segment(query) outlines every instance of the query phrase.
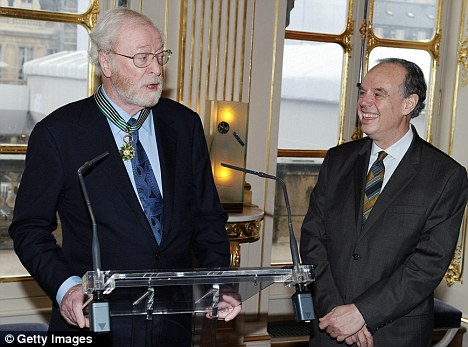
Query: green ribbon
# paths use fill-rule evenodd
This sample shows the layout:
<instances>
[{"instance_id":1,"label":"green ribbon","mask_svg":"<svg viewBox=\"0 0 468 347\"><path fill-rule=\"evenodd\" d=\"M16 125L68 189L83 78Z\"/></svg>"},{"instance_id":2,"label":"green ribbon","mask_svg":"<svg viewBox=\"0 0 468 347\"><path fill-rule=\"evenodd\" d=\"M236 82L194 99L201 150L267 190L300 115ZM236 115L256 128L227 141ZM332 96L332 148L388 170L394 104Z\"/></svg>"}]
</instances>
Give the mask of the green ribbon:
<instances>
[{"instance_id":1,"label":"green ribbon","mask_svg":"<svg viewBox=\"0 0 468 347\"><path fill-rule=\"evenodd\" d=\"M150 108L146 108L141 111L139 116L135 124L131 126L126 122L115 109L112 105L105 97L102 91L102 84L94 95L94 97L100 111L106 116L106 118L110 121L120 129L126 133L124 137L123 136L124 145L120 147L120 154L123 160L127 161L133 159L135 154L135 150L132 145L133 139L131 133L139 130L149 115L150 113Z\"/></svg>"},{"instance_id":2,"label":"green ribbon","mask_svg":"<svg viewBox=\"0 0 468 347\"><path fill-rule=\"evenodd\" d=\"M142 110L135 124L131 126L125 121L115 109L112 105L104 96L101 85L98 89L94 96L96 102L100 110L107 118L109 120L121 130L129 134L132 132L138 131L146 120L150 113L150 108L146 108Z\"/></svg>"}]
</instances>

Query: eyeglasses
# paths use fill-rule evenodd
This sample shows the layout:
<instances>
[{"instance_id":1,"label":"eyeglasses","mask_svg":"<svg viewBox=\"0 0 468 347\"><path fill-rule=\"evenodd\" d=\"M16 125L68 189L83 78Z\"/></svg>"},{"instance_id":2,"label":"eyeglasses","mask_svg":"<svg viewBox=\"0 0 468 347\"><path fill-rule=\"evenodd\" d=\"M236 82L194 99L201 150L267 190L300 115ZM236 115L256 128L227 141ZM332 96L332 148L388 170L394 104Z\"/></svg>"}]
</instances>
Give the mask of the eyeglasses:
<instances>
[{"instance_id":1,"label":"eyeglasses","mask_svg":"<svg viewBox=\"0 0 468 347\"><path fill-rule=\"evenodd\" d=\"M166 64L172 54L172 50L164 50L158 53L138 53L133 56L129 56L125 55L112 51L114 54L128 58L133 60L134 65L139 68L143 68L149 66L156 57L157 62L162 66Z\"/></svg>"}]
</instances>

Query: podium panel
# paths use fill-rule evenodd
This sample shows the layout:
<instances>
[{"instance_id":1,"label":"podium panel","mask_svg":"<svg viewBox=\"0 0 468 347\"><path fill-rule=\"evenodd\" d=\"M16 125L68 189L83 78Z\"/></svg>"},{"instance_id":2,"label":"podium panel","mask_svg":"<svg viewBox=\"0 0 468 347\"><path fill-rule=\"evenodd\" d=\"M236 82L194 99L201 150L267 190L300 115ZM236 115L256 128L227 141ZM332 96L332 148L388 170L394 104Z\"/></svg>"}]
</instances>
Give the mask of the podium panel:
<instances>
[{"instance_id":1,"label":"podium panel","mask_svg":"<svg viewBox=\"0 0 468 347\"><path fill-rule=\"evenodd\" d=\"M149 271L145 272L95 271L88 271L83 278L83 286L86 294L92 294L98 291L110 302L110 316L161 314L205 313L210 312L216 318L218 305L229 299L237 300L239 304L253 296L274 283L281 283L287 286L294 286L298 284L307 285L314 280L313 267L304 265L296 269L291 267L281 268L239 268L197 269L186 271L167 271L161 272Z\"/></svg>"},{"instance_id":2,"label":"podium panel","mask_svg":"<svg viewBox=\"0 0 468 347\"><path fill-rule=\"evenodd\" d=\"M296 287L296 294L292 297L293 306L297 306L309 317L314 314L310 295L304 299L304 288L314 281L314 266L300 265L300 266L280 268L237 268L197 269L186 271L175 270L171 271L88 271L83 278L83 289L86 294L93 294L93 299L87 306L91 331L99 333L112 332L113 322L129 316L132 322L138 322L137 327L148 326L146 341L150 341L159 324L165 324L164 321L178 321L192 318L192 332L193 346L212 347L216 345L217 322L228 314L235 315L240 310L239 305L274 283ZM145 341L144 345L151 346Z\"/></svg>"}]
</instances>

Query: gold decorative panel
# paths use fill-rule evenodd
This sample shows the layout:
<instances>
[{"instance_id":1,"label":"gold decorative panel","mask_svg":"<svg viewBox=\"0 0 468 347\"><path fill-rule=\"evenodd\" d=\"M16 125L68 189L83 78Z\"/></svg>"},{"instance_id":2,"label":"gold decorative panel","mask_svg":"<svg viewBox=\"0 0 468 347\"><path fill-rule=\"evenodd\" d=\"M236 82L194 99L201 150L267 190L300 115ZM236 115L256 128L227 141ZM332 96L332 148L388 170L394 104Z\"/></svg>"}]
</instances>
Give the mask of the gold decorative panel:
<instances>
[{"instance_id":1,"label":"gold decorative panel","mask_svg":"<svg viewBox=\"0 0 468 347\"><path fill-rule=\"evenodd\" d=\"M249 102L252 42L253 36L253 25L255 0L184 0L181 11L180 32L183 33L180 41L177 95L178 100L196 111L203 117L205 113L206 100L221 101L232 101Z\"/></svg>"}]
</instances>

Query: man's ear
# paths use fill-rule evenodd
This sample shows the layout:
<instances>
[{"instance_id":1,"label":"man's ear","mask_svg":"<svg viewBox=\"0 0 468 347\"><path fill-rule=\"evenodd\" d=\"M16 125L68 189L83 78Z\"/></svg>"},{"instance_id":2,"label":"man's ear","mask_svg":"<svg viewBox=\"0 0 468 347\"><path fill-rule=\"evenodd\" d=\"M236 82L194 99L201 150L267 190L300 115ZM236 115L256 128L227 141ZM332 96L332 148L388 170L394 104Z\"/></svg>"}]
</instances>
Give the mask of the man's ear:
<instances>
[{"instance_id":1,"label":"man's ear","mask_svg":"<svg viewBox=\"0 0 468 347\"><path fill-rule=\"evenodd\" d=\"M411 95L404 99L404 108L403 112L405 116L409 114L413 111L417 104L419 100L419 96L416 94L411 94Z\"/></svg>"},{"instance_id":2,"label":"man's ear","mask_svg":"<svg viewBox=\"0 0 468 347\"><path fill-rule=\"evenodd\" d=\"M107 77L108 78L110 77L112 69L112 64L111 60L110 55L109 53L105 53L101 51L99 53L99 62L102 72L103 76Z\"/></svg>"}]
</instances>

